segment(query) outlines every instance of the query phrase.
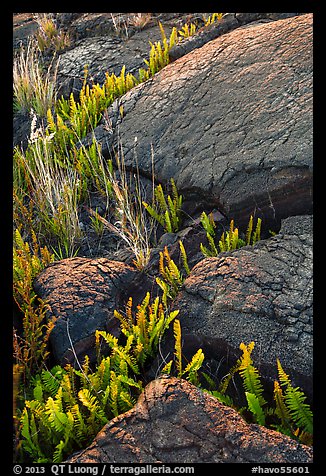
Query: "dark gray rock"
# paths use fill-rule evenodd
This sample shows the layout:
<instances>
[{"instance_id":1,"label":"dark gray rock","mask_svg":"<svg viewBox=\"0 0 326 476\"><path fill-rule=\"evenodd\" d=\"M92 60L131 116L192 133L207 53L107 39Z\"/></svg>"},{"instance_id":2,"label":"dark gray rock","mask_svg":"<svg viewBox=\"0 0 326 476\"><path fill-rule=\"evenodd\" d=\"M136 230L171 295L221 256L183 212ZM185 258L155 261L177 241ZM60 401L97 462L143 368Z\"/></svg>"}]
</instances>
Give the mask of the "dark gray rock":
<instances>
[{"instance_id":1,"label":"dark gray rock","mask_svg":"<svg viewBox=\"0 0 326 476\"><path fill-rule=\"evenodd\" d=\"M71 456L65 463L191 463L305 463L312 462L313 450L282 434L254 424L247 424L235 410L222 404L216 399L186 381L174 378L161 378L150 383L145 389L134 408L110 421L96 437L89 447Z\"/></svg>"},{"instance_id":2,"label":"dark gray rock","mask_svg":"<svg viewBox=\"0 0 326 476\"><path fill-rule=\"evenodd\" d=\"M70 26L71 35L75 38L74 44L69 50L60 55L60 61L57 78L58 94L66 97L72 92L78 94L82 86L86 64L89 72L89 82L103 84L105 80L105 73L119 75L123 66L126 65L126 72L130 72L137 77L139 68L147 68L143 60L149 58L150 42L162 41L161 33L156 21L161 20L168 36L171 30L171 25L177 23L177 19L186 14L162 14L163 18L154 17L143 30L133 28L129 22L133 20L131 14L112 14L115 19L115 24L110 13L94 13L80 15Z\"/></svg>"},{"instance_id":3,"label":"dark gray rock","mask_svg":"<svg viewBox=\"0 0 326 476\"><path fill-rule=\"evenodd\" d=\"M262 240L252 247L248 246L232 252L221 253L217 258L206 258L193 268L174 304L175 308L180 310L179 316L182 326L185 345L184 351L191 355L201 346L207 358L221 359L228 357L228 369L240 355L239 346L241 342L247 343L254 341L253 359L261 374L271 383L277 375L276 359L279 358L285 371L289 374L295 384L301 387L312 400L313 345L312 216L291 217L283 221L280 233L267 240Z\"/></svg>"},{"instance_id":4,"label":"dark gray rock","mask_svg":"<svg viewBox=\"0 0 326 476\"><path fill-rule=\"evenodd\" d=\"M250 28L238 28L206 44L169 65L147 82L136 87L112 105L108 112L116 133L116 140L121 142L127 167L134 167L136 154L141 175L151 176L153 146L156 178L163 183L174 177L179 191L190 201L209 203L241 226L247 224L249 216L258 208L268 228L279 227L281 219L291 215L312 213L312 14L255 25ZM119 105L125 110L123 118L119 117Z\"/></svg>"},{"instance_id":5,"label":"dark gray rock","mask_svg":"<svg viewBox=\"0 0 326 476\"><path fill-rule=\"evenodd\" d=\"M76 364L76 356L81 363L86 353L93 361L95 357L94 346L96 330L106 330L118 337L120 333L120 324L113 314L114 309L124 308L129 296L133 296L136 302L144 298L147 283L146 278L139 273L133 268L123 263L102 258L95 259L79 258L71 258L59 261L50 265L38 275L34 283L35 290L40 297L47 300L49 307L48 318L57 318L50 336L54 357L62 365L68 362Z\"/></svg>"}]
</instances>

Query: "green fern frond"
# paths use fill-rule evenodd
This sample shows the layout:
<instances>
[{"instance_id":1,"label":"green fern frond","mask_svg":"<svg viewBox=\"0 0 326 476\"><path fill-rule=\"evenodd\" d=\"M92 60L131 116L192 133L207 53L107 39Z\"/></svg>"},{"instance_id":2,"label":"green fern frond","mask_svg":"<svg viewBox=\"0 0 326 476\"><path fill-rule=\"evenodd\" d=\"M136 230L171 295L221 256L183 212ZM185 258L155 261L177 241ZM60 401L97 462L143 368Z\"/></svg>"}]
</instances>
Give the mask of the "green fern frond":
<instances>
[{"instance_id":1,"label":"green fern frond","mask_svg":"<svg viewBox=\"0 0 326 476\"><path fill-rule=\"evenodd\" d=\"M290 379L283 369L279 359L277 359L277 365L279 378L281 385L285 387L284 398L288 411L291 416L293 422L301 429L310 434L314 433L313 432L313 415L309 405L305 403L306 397L304 393L297 387L293 387Z\"/></svg>"},{"instance_id":2,"label":"green fern frond","mask_svg":"<svg viewBox=\"0 0 326 476\"><path fill-rule=\"evenodd\" d=\"M188 374L187 380L194 385L199 386L201 385L199 383L198 372L202 365L204 360L204 354L201 348L200 348L193 356L191 360L186 367L183 372L183 374Z\"/></svg>"},{"instance_id":3,"label":"green fern frond","mask_svg":"<svg viewBox=\"0 0 326 476\"><path fill-rule=\"evenodd\" d=\"M178 377L181 377L183 372L182 369L182 354L181 333L181 327L180 322L177 318L174 322L173 327L174 336L175 340L175 351L174 351L176 366L178 374Z\"/></svg>"},{"instance_id":4,"label":"green fern frond","mask_svg":"<svg viewBox=\"0 0 326 476\"><path fill-rule=\"evenodd\" d=\"M143 201L142 203L148 213L164 228L165 226L165 221L164 216L163 216L156 211L152 206Z\"/></svg>"},{"instance_id":5,"label":"green fern frond","mask_svg":"<svg viewBox=\"0 0 326 476\"><path fill-rule=\"evenodd\" d=\"M215 235L215 231L216 225L214 221L213 216L212 214L209 214L209 216L203 211L200 218L202 226L203 226L207 234L211 235L213 238Z\"/></svg>"},{"instance_id":6,"label":"green fern frond","mask_svg":"<svg viewBox=\"0 0 326 476\"><path fill-rule=\"evenodd\" d=\"M140 391L144 390L143 389L143 387L140 381L137 382L132 378L125 375L120 374L117 378L123 383L129 386L135 387L136 388Z\"/></svg>"},{"instance_id":7,"label":"green fern frond","mask_svg":"<svg viewBox=\"0 0 326 476\"><path fill-rule=\"evenodd\" d=\"M41 376L41 380L44 388L46 392L48 392L53 398L56 395L60 386L61 379L63 375L63 369L59 365L54 367L53 367L51 371L45 370L42 371Z\"/></svg>"},{"instance_id":8,"label":"green fern frond","mask_svg":"<svg viewBox=\"0 0 326 476\"><path fill-rule=\"evenodd\" d=\"M216 398L222 403L233 408L235 408L235 405L232 398L230 396L220 392L217 390L205 390L205 389L203 390L210 394Z\"/></svg>"},{"instance_id":9,"label":"green fern frond","mask_svg":"<svg viewBox=\"0 0 326 476\"><path fill-rule=\"evenodd\" d=\"M184 373L188 373L190 374L194 372L199 372L197 371L201 368L204 358L204 354L202 350L203 349L198 349L198 350L193 356L191 360L188 364L184 370Z\"/></svg>"},{"instance_id":10,"label":"green fern frond","mask_svg":"<svg viewBox=\"0 0 326 476\"><path fill-rule=\"evenodd\" d=\"M205 379L207 383L209 388L207 389L213 391L215 388L216 387L216 383L214 379L209 375L205 372L202 372L201 374Z\"/></svg>"},{"instance_id":11,"label":"green fern frond","mask_svg":"<svg viewBox=\"0 0 326 476\"><path fill-rule=\"evenodd\" d=\"M173 360L170 360L163 368L161 371L162 374L165 374L170 375L171 373L172 366L173 362Z\"/></svg>"},{"instance_id":12,"label":"green fern frond","mask_svg":"<svg viewBox=\"0 0 326 476\"><path fill-rule=\"evenodd\" d=\"M114 416L118 416L119 412L118 405L119 385L119 382L114 371L111 371L110 384L110 394L109 398L110 404L110 408Z\"/></svg>"},{"instance_id":13,"label":"green fern frond","mask_svg":"<svg viewBox=\"0 0 326 476\"><path fill-rule=\"evenodd\" d=\"M28 454L35 460L46 456L41 452L38 442L32 435L34 435L34 430L32 433L30 430L30 421L28 412L27 407L25 407L20 418L21 426L21 434L24 439L22 442L23 447Z\"/></svg>"},{"instance_id":14,"label":"green fern frond","mask_svg":"<svg viewBox=\"0 0 326 476\"><path fill-rule=\"evenodd\" d=\"M121 390L119 393L118 398L119 412L122 413L123 413L131 409L135 404L136 403L134 398L132 398L130 394L126 391L125 390Z\"/></svg>"},{"instance_id":15,"label":"green fern frond","mask_svg":"<svg viewBox=\"0 0 326 476\"><path fill-rule=\"evenodd\" d=\"M252 245L253 245L258 241L261 239L261 225L262 221L261 218L258 218L255 230L253 234L252 241Z\"/></svg>"},{"instance_id":16,"label":"green fern frond","mask_svg":"<svg viewBox=\"0 0 326 476\"><path fill-rule=\"evenodd\" d=\"M248 405L248 407L251 412L252 413L255 420L258 424L264 426L265 424L265 416L264 411L261 406L260 403L259 398L254 394L249 392L245 392L246 397Z\"/></svg>"},{"instance_id":17,"label":"green fern frond","mask_svg":"<svg viewBox=\"0 0 326 476\"><path fill-rule=\"evenodd\" d=\"M45 412L48 416L49 421L51 425L59 434L63 435L65 434L65 430L67 423L67 416L66 414L59 410L58 404L56 403L52 397L49 397L45 405Z\"/></svg>"},{"instance_id":18,"label":"green fern frond","mask_svg":"<svg viewBox=\"0 0 326 476\"><path fill-rule=\"evenodd\" d=\"M168 210L167 209L164 213L164 221L165 225L164 226L165 230L169 233L171 233L175 230L174 229L172 225L170 215Z\"/></svg>"},{"instance_id":19,"label":"green fern frond","mask_svg":"<svg viewBox=\"0 0 326 476\"><path fill-rule=\"evenodd\" d=\"M181 240L179 240L179 244L181 257L182 263L185 271L188 277L190 274L190 269L188 263L188 261L186 251L183 244Z\"/></svg>"},{"instance_id":20,"label":"green fern frond","mask_svg":"<svg viewBox=\"0 0 326 476\"><path fill-rule=\"evenodd\" d=\"M252 342L247 346L243 343L240 344L240 349L244 352L241 358L241 363L239 369L239 373L243 380L243 384L246 391L256 396L258 400L261 407L262 407L267 403L263 396L263 387L260 380L260 376L258 371L253 365L251 357L251 353L254 347L254 342Z\"/></svg>"},{"instance_id":21,"label":"green fern frond","mask_svg":"<svg viewBox=\"0 0 326 476\"><path fill-rule=\"evenodd\" d=\"M250 246L252 233L253 227L253 216L251 215L249 220L248 225L246 232L246 244Z\"/></svg>"},{"instance_id":22,"label":"green fern frond","mask_svg":"<svg viewBox=\"0 0 326 476\"><path fill-rule=\"evenodd\" d=\"M274 381L274 390L273 394L275 403L275 414L277 415L281 422L281 427L286 430L286 429L289 430L290 434L291 435L293 431L291 427L290 420L291 422L291 417L286 406L284 396L282 390L282 389L278 381Z\"/></svg>"}]
</instances>

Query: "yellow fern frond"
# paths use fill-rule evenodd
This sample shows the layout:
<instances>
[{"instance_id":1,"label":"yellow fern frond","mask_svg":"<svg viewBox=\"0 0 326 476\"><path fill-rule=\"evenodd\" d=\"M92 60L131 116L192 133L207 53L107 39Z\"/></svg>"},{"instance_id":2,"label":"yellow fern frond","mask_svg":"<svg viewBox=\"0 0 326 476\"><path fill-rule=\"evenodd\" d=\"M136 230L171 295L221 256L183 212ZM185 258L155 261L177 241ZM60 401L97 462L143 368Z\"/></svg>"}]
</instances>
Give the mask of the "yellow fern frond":
<instances>
[{"instance_id":1,"label":"yellow fern frond","mask_svg":"<svg viewBox=\"0 0 326 476\"><path fill-rule=\"evenodd\" d=\"M174 354L176 358L176 366L178 373L178 377L182 377L182 354L181 333L181 327L179 319L175 319L173 326L174 335L175 341L175 350Z\"/></svg>"}]
</instances>

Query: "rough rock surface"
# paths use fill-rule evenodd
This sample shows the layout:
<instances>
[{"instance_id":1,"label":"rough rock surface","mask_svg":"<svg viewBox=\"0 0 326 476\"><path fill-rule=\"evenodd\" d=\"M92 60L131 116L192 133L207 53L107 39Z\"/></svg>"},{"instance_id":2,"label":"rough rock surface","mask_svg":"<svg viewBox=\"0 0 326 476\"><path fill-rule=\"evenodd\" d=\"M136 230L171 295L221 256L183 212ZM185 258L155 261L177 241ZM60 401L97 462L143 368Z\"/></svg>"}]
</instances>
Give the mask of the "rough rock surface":
<instances>
[{"instance_id":1,"label":"rough rock surface","mask_svg":"<svg viewBox=\"0 0 326 476\"><path fill-rule=\"evenodd\" d=\"M76 463L180 463L301 463L312 462L312 449L297 442L282 434L254 424L247 424L236 411L223 405L216 399L185 381L174 378L162 378L149 383L133 409L115 418L105 426L88 448L72 456L65 462Z\"/></svg>"},{"instance_id":2,"label":"rough rock surface","mask_svg":"<svg viewBox=\"0 0 326 476\"><path fill-rule=\"evenodd\" d=\"M174 304L175 308L180 310L179 316L183 330L184 350L191 354L201 346L207 358L221 359L228 355L230 360L228 368L241 353L239 346L241 342L248 343L255 340L253 359L263 376L272 380L277 376L276 359L279 358L284 368L295 384L303 388L308 397L312 397L313 351L313 299L312 256L312 216L302 216L289 218L284 220L279 234L250 246L231 252L221 253L217 258L206 258L193 268Z\"/></svg>"},{"instance_id":3,"label":"rough rock surface","mask_svg":"<svg viewBox=\"0 0 326 476\"><path fill-rule=\"evenodd\" d=\"M155 170L158 181L166 182L173 176L179 190L189 201L195 198L209 203L240 225L246 224L251 213L259 208L268 227L275 229L281 219L291 215L312 213L312 15L308 14L234 30L198 48L167 66L153 78L130 91L109 108L109 116L123 148L126 166L133 167L136 153L140 172L146 176L151 176L152 164L151 144L154 149ZM112 142L111 136L101 126L98 132L103 144ZM119 105L123 106L124 116L119 115Z\"/></svg>"},{"instance_id":4,"label":"rough rock surface","mask_svg":"<svg viewBox=\"0 0 326 476\"><path fill-rule=\"evenodd\" d=\"M97 14L83 14L71 23L69 30L71 35L77 38L72 48L60 55L60 61L57 78L59 90L58 95L68 96L71 92L78 93L82 87L85 67L87 65L89 76L93 82L101 84L105 81L105 73L119 75L124 64L126 67L126 71L137 76L138 69L146 67L144 60L149 58L150 42L161 41L161 33L157 23L160 19L168 36L172 26L178 25L178 17L183 17L184 22L187 14L154 14L143 30L133 27L127 22L132 20L132 14L114 14L116 27L120 26L117 32L110 13L101 13Z\"/></svg>"},{"instance_id":5,"label":"rough rock surface","mask_svg":"<svg viewBox=\"0 0 326 476\"><path fill-rule=\"evenodd\" d=\"M75 361L75 354L81 362L87 353L90 358L94 357L94 338L95 330L106 330L118 336L120 332L119 322L113 315L114 309L124 308L126 302L130 295L137 297L140 286L137 280L139 273L133 268L123 263L102 258L95 259L79 258L63 259L50 265L38 275L34 283L35 290L41 298L46 299L50 305L49 318L57 318L55 325L50 338L56 360L62 364ZM143 276L141 286L146 285ZM72 352L72 345L76 354Z\"/></svg>"},{"instance_id":6,"label":"rough rock surface","mask_svg":"<svg viewBox=\"0 0 326 476\"><path fill-rule=\"evenodd\" d=\"M218 23L214 23L196 34L185 39L180 43L172 47L169 53L170 60L173 61L188 53L194 49L202 46L206 43L230 31L243 25L250 25L254 22L264 22L273 21L299 15L299 13L225 13L222 18Z\"/></svg>"}]
</instances>

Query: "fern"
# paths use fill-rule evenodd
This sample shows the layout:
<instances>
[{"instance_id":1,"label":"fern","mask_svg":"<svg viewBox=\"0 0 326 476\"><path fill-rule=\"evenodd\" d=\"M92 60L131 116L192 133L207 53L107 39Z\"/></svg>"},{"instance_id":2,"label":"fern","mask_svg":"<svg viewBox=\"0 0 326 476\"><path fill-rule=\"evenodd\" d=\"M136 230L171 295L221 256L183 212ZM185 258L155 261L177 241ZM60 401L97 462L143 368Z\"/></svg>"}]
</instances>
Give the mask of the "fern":
<instances>
[{"instance_id":1,"label":"fern","mask_svg":"<svg viewBox=\"0 0 326 476\"><path fill-rule=\"evenodd\" d=\"M293 387L290 379L283 369L281 363L277 358L277 365L279 378L281 385L285 388L284 399L289 413L292 419L297 426L301 429L307 433L312 434L313 432L313 415L309 405L305 403L306 397L302 391L297 387Z\"/></svg>"},{"instance_id":2,"label":"fern","mask_svg":"<svg viewBox=\"0 0 326 476\"><path fill-rule=\"evenodd\" d=\"M178 378L185 378L193 384L200 387L198 372L203 364L204 359L204 355L202 349L199 349L193 356L191 360L183 370L182 361L182 335L180 321L176 319L173 326L173 330L175 342L174 349L174 360L176 372ZM166 363L161 372L164 374L171 374L172 368L173 360L171 360L167 363Z\"/></svg>"},{"instance_id":3,"label":"fern","mask_svg":"<svg viewBox=\"0 0 326 476\"><path fill-rule=\"evenodd\" d=\"M264 426L265 424L265 414L258 397L254 394L249 392L245 392L246 397L249 409L252 413L256 422L260 425Z\"/></svg>"},{"instance_id":4,"label":"fern","mask_svg":"<svg viewBox=\"0 0 326 476\"><path fill-rule=\"evenodd\" d=\"M198 374L198 372L202 366L204 359L204 354L202 350L203 349L198 349L198 350L193 356L191 360L184 369L183 374L188 374L187 380L194 385L199 386L200 386Z\"/></svg>"},{"instance_id":5,"label":"fern","mask_svg":"<svg viewBox=\"0 0 326 476\"><path fill-rule=\"evenodd\" d=\"M182 353L181 334L181 330L180 321L176 319L174 323L173 327L175 342L175 350L174 352L177 371L178 378L179 377L181 377L183 373L182 366Z\"/></svg>"},{"instance_id":6,"label":"fern","mask_svg":"<svg viewBox=\"0 0 326 476\"><path fill-rule=\"evenodd\" d=\"M223 16L223 13L213 13L212 15L207 18L203 17L203 20L205 24L205 28L206 27L216 22L221 20Z\"/></svg>"},{"instance_id":7,"label":"fern","mask_svg":"<svg viewBox=\"0 0 326 476\"><path fill-rule=\"evenodd\" d=\"M240 348L243 352L241 359L241 363L238 371L241 376L243 380L243 384L246 392L253 394L257 399L261 407L262 407L267 403L262 394L263 392L263 387L260 380L259 372L253 365L251 357L251 354L254 347L254 342L252 342L246 346L244 343L240 343Z\"/></svg>"},{"instance_id":8,"label":"fern","mask_svg":"<svg viewBox=\"0 0 326 476\"><path fill-rule=\"evenodd\" d=\"M43 387L47 393L54 397L57 393L60 387L60 382L64 372L62 368L58 365L54 367L53 366L52 371L43 370L41 374L41 378L43 386Z\"/></svg>"},{"instance_id":9,"label":"fern","mask_svg":"<svg viewBox=\"0 0 326 476\"><path fill-rule=\"evenodd\" d=\"M190 270L187 257L186 251L183 244L181 240L180 239L179 243L181 258L184 270L185 270L187 276L191 275L190 274Z\"/></svg>"},{"instance_id":10,"label":"fern","mask_svg":"<svg viewBox=\"0 0 326 476\"><path fill-rule=\"evenodd\" d=\"M201 243L200 248L203 254L208 257L218 256L219 253L238 249L246 245L253 245L261 239L261 220L259 217L254 231L253 230L253 218L251 215L250 217L245 236L245 241L239 235L239 230L234 225L234 220L231 220L228 230L222 233L217 245L215 242L215 224L211 215L208 217L204 211L201 216L201 223L205 230L209 246L209 249Z\"/></svg>"},{"instance_id":11,"label":"fern","mask_svg":"<svg viewBox=\"0 0 326 476\"><path fill-rule=\"evenodd\" d=\"M259 218L258 218L255 230L253 234L252 241L252 245L253 245L258 241L261 239L261 226L262 220Z\"/></svg>"},{"instance_id":12,"label":"fern","mask_svg":"<svg viewBox=\"0 0 326 476\"><path fill-rule=\"evenodd\" d=\"M220 401L222 403L226 405L231 407L236 408L232 398L230 396L220 392L217 390L210 390L204 389L204 391L210 394Z\"/></svg>"},{"instance_id":13,"label":"fern","mask_svg":"<svg viewBox=\"0 0 326 476\"><path fill-rule=\"evenodd\" d=\"M176 297L180 290L184 282L185 278L175 263L172 259L170 255L167 247L165 246L163 252L160 252L159 267L159 271L162 277L162 278L157 277L156 280L157 284L159 285L163 292L163 297L162 299L166 307L167 305L167 298L172 299L172 300ZM187 275L190 273L186 255L184 248L182 249L183 245L179 241L183 264Z\"/></svg>"},{"instance_id":14,"label":"fern","mask_svg":"<svg viewBox=\"0 0 326 476\"><path fill-rule=\"evenodd\" d=\"M291 424L291 416L286 405L282 389L278 381L274 381L274 390L273 394L275 403L275 414L279 419L281 423L278 427L282 432L287 434L292 437L293 431Z\"/></svg>"},{"instance_id":15,"label":"fern","mask_svg":"<svg viewBox=\"0 0 326 476\"><path fill-rule=\"evenodd\" d=\"M165 198L162 186L160 183L154 190L154 202L152 206L143 201L143 205L147 212L163 227L166 232L176 232L180 229L181 210L183 198L178 193L174 180L171 178L172 197L169 195Z\"/></svg>"}]
</instances>

